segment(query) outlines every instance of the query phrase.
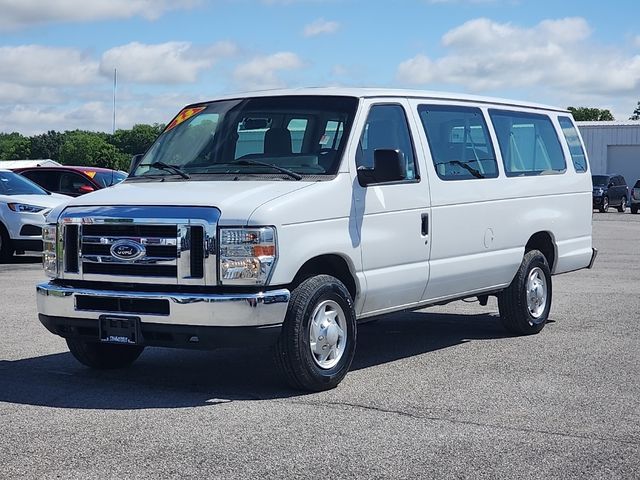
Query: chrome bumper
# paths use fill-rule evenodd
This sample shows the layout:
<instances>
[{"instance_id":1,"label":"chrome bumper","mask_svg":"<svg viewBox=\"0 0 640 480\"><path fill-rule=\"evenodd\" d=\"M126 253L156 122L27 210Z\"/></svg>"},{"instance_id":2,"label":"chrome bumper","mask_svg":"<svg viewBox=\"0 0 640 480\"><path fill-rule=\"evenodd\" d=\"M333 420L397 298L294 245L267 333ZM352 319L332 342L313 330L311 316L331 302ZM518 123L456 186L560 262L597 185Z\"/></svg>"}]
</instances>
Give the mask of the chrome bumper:
<instances>
[{"instance_id":1,"label":"chrome bumper","mask_svg":"<svg viewBox=\"0 0 640 480\"><path fill-rule=\"evenodd\" d=\"M105 314L118 315L134 315L140 318L142 323L221 327L250 327L283 324L290 296L289 290L283 289L247 294L179 294L159 292L133 292L81 289L62 286L50 282L37 285L37 300L38 312L46 316L97 320ZM146 300L155 301L159 304L167 307L166 313L144 313ZM86 307L87 301L78 302L78 297L97 305L119 304L121 308L117 310ZM127 307L135 304L138 299L141 305L126 311Z\"/></svg>"}]
</instances>

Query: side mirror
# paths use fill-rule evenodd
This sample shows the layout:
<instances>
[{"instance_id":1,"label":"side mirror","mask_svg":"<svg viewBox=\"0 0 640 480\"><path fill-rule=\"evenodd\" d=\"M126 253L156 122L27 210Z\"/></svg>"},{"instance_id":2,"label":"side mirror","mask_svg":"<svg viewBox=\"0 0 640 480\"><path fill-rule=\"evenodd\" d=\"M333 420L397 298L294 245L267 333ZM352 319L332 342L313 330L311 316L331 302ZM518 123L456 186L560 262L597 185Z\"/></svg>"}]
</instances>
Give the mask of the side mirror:
<instances>
[{"instance_id":1,"label":"side mirror","mask_svg":"<svg viewBox=\"0 0 640 480\"><path fill-rule=\"evenodd\" d=\"M95 188L89 185L83 185L78 188L78 192L81 194L91 193L91 192L95 191Z\"/></svg>"},{"instance_id":2,"label":"side mirror","mask_svg":"<svg viewBox=\"0 0 640 480\"><path fill-rule=\"evenodd\" d=\"M130 162L129 173L132 173L138 165L142 159L144 155L145 154L137 154L132 157Z\"/></svg>"},{"instance_id":3,"label":"side mirror","mask_svg":"<svg viewBox=\"0 0 640 480\"><path fill-rule=\"evenodd\" d=\"M399 181L406 179L406 164L403 152L399 150L383 149L376 149L374 153L374 168L359 167L357 171L358 180L361 186L367 186L371 184Z\"/></svg>"}]
</instances>

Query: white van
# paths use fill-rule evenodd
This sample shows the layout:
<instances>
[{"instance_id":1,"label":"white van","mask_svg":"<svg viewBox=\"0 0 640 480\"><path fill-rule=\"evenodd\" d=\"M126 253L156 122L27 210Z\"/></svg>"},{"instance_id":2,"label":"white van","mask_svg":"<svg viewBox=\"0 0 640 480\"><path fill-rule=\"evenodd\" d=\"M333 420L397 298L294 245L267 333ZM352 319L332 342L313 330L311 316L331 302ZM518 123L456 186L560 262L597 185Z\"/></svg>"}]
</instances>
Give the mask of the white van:
<instances>
[{"instance_id":1,"label":"white van","mask_svg":"<svg viewBox=\"0 0 640 480\"><path fill-rule=\"evenodd\" d=\"M39 319L51 332L65 337L74 357L93 368L116 368L131 364L146 346L212 348L223 345L274 344L278 364L291 386L312 391L335 387L348 372L356 347L357 323L382 314L474 297L484 306L489 295L496 295L504 328L515 334L535 334L544 327L552 304L552 275L590 267L595 257L591 234L592 177L579 134L568 111L541 105L462 95L411 91L333 88L274 91L226 97L186 107L176 116L145 155L134 159L130 177L118 186L81 197L51 213L44 234L44 268L52 280L37 287Z\"/></svg>"}]
</instances>

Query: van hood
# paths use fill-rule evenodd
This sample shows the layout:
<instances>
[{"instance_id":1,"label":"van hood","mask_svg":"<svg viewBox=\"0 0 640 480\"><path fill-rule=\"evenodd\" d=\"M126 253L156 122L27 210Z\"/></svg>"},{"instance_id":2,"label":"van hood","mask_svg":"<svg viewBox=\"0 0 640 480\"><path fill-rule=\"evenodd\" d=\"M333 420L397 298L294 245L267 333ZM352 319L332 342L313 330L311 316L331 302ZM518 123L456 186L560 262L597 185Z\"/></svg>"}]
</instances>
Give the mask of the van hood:
<instances>
[{"instance_id":1,"label":"van hood","mask_svg":"<svg viewBox=\"0 0 640 480\"><path fill-rule=\"evenodd\" d=\"M310 186L316 182L292 181L198 181L176 182L154 182L126 182L75 198L66 206L112 206L116 205L141 206L196 206L217 207L221 212L220 221L229 224L245 223L257 208L275 199ZM56 209L49 218L57 218L63 209Z\"/></svg>"}]
</instances>

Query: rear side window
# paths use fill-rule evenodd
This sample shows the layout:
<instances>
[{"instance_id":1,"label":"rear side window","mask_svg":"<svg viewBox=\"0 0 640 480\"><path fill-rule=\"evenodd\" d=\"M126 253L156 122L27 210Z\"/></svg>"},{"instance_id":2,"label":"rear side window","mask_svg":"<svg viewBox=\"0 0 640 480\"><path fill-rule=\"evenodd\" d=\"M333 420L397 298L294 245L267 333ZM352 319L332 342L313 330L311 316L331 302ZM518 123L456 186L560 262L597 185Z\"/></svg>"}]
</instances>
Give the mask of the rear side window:
<instances>
[{"instance_id":1,"label":"rear side window","mask_svg":"<svg viewBox=\"0 0 640 480\"><path fill-rule=\"evenodd\" d=\"M559 139L550 118L546 115L529 113L498 110L491 109L490 114L497 136L506 174L510 176L536 175L552 173L563 173L566 169L566 163Z\"/></svg>"},{"instance_id":2,"label":"rear side window","mask_svg":"<svg viewBox=\"0 0 640 480\"><path fill-rule=\"evenodd\" d=\"M558 119L569 148L573 163L576 172L586 172L587 168L587 163L585 154L577 131L573 123L569 117L559 117Z\"/></svg>"},{"instance_id":3,"label":"rear side window","mask_svg":"<svg viewBox=\"0 0 640 480\"><path fill-rule=\"evenodd\" d=\"M435 169L439 177L444 180L460 180L482 178L494 178L498 176L498 171L494 150L482 112L480 108L436 105L419 105L418 110L428 141Z\"/></svg>"}]
</instances>

